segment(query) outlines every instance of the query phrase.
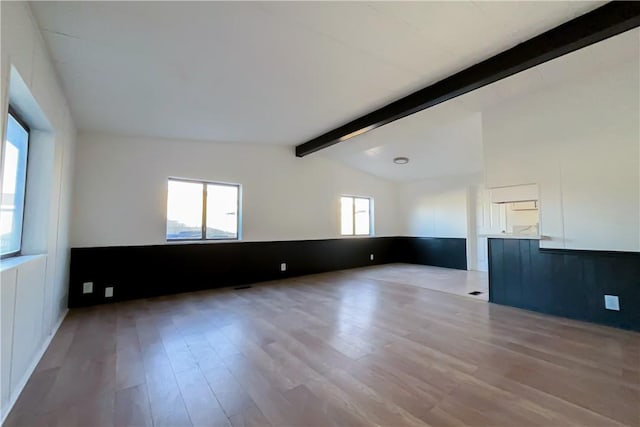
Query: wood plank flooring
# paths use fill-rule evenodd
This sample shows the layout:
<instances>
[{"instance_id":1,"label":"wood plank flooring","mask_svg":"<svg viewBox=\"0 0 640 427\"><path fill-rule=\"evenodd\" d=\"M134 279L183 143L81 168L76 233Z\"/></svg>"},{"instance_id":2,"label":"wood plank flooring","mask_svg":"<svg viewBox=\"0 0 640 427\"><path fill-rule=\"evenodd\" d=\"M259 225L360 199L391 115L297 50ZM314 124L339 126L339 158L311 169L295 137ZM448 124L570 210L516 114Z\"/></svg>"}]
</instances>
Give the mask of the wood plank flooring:
<instances>
[{"instance_id":1,"label":"wood plank flooring","mask_svg":"<svg viewBox=\"0 0 640 427\"><path fill-rule=\"evenodd\" d=\"M392 265L382 281L366 269L329 273L262 284L246 290L215 290L74 310L69 314L6 421L6 426L323 426L499 426L640 425L640 334L533 313L410 285L398 272L402 269Z\"/></svg>"},{"instance_id":2,"label":"wood plank flooring","mask_svg":"<svg viewBox=\"0 0 640 427\"><path fill-rule=\"evenodd\" d=\"M412 264L397 263L363 268L358 270L356 277L361 277L409 285L456 294L488 302L488 272L470 271ZM482 292L477 295L470 295L473 291Z\"/></svg>"}]
</instances>

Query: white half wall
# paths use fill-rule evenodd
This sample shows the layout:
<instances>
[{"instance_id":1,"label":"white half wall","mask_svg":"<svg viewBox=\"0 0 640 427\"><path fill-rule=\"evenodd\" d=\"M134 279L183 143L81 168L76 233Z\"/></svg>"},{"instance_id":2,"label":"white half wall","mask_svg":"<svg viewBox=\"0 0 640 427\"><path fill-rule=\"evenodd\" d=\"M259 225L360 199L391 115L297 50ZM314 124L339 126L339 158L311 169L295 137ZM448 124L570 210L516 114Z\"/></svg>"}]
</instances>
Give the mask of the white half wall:
<instances>
[{"instance_id":1,"label":"white half wall","mask_svg":"<svg viewBox=\"0 0 640 427\"><path fill-rule=\"evenodd\" d=\"M0 123L5 136L7 108L10 100L32 129L30 147L22 256L0 261L1 281L0 305L2 325L2 342L0 354L1 376L1 419L5 418L62 320L67 310L69 255L69 226L75 138L75 129L65 97L41 35L27 2L0 2L1 24Z\"/></svg>"},{"instance_id":2,"label":"white half wall","mask_svg":"<svg viewBox=\"0 0 640 427\"><path fill-rule=\"evenodd\" d=\"M540 189L540 232L544 237L541 247L596 250L640 251L640 41L637 34L630 34L636 39L635 48L629 55L628 61L595 74L573 80L504 104L483 113L483 136L486 183L487 188L524 184L537 183Z\"/></svg>"},{"instance_id":3,"label":"white half wall","mask_svg":"<svg viewBox=\"0 0 640 427\"><path fill-rule=\"evenodd\" d=\"M255 241L340 238L340 194L369 196L374 198L374 224L376 236L393 236L398 234L395 185L391 183L319 156L296 158L290 147L126 137L97 134L80 134L78 138L72 240L73 247L165 244L167 177L179 177L242 184L242 241Z\"/></svg>"}]
</instances>

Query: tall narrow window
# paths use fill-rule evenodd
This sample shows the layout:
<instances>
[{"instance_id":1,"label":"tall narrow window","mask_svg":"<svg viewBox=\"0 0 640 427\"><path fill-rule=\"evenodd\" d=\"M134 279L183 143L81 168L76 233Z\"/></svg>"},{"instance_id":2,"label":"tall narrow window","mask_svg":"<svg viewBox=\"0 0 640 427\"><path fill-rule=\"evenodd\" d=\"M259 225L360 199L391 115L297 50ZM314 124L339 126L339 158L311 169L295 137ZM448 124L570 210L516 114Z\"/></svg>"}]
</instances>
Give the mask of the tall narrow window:
<instances>
[{"instance_id":1,"label":"tall narrow window","mask_svg":"<svg viewBox=\"0 0 640 427\"><path fill-rule=\"evenodd\" d=\"M371 218L372 211L370 198L347 196L341 196L341 235L372 235Z\"/></svg>"},{"instance_id":2,"label":"tall narrow window","mask_svg":"<svg viewBox=\"0 0 640 427\"><path fill-rule=\"evenodd\" d=\"M167 240L221 240L238 239L239 219L239 204L240 198L239 185L200 181L183 180L170 178L168 182L167 224L166 236Z\"/></svg>"},{"instance_id":3,"label":"tall narrow window","mask_svg":"<svg viewBox=\"0 0 640 427\"><path fill-rule=\"evenodd\" d=\"M18 254L21 248L27 169L27 164L29 129L10 108L7 120L6 138L4 142L4 157L2 173L2 187L0 209L0 253L2 257Z\"/></svg>"}]
</instances>

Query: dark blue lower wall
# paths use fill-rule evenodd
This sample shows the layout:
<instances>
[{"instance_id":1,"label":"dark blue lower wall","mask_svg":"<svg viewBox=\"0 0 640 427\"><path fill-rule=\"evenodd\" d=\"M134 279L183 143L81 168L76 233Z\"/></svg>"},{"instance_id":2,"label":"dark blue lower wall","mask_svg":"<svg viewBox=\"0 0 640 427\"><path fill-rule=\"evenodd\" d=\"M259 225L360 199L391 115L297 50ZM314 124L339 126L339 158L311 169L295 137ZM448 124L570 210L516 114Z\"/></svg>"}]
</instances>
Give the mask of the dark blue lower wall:
<instances>
[{"instance_id":1,"label":"dark blue lower wall","mask_svg":"<svg viewBox=\"0 0 640 427\"><path fill-rule=\"evenodd\" d=\"M404 252L404 262L410 263L466 270L467 266L466 239L462 238L443 238L421 237L407 237L398 239L404 239L405 254Z\"/></svg>"},{"instance_id":2,"label":"dark blue lower wall","mask_svg":"<svg viewBox=\"0 0 640 427\"><path fill-rule=\"evenodd\" d=\"M490 302L512 306L560 316L640 331L640 253L571 250L539 249L539 240L511 239L489 239L489 274ZM619 296L621 311L611 311L604 308L604 294Z\"/></svg>"},{"instance_id":3,"label":"dark blue lower wall","mask_svg":"<svg viewBox=\"0 0 640 427\"><path fill-rule=\"evenodd\" d=\"M237 242L111 247L75 248L71 249L71 266L68 307L77 307L132 299L229 286L235 286L263 281L385 263L402 262L466 269L466 239L438 239L393 237L291 241L255 242ZM82 282L94 282L94 293L82 294ZM104 298L104 288L108 286L114 286L114 297ZM280 263L287 263L287 272L280 271ZM369 259L374 253L374 260Z\"/></svg>"},{"instance_id":4,"label":"dark blue lower wall","mask_svg":"<svg viewBox=\"0 0 640 427\"><path fill-rule=\"evenodd\" d=\"M325 240L227 243L81 248L72 248L69 307L75 307L219 287L234 286L269 280L371 265L401 262L460 269L466 269L466 240L454 238L383 237L379 238L329 239ZM571 318L640 331L640 254L636 253L540 249L538 240L489 239L489 296L490 302ZM619 295L621 311L604 310L604 294ZM94 282L94 293L82 295L82 282ZM104 299L105 286L115 286L114 298ZM281 262L287 262L287 272L279 271Z\"/></svg>"}]
</instances>

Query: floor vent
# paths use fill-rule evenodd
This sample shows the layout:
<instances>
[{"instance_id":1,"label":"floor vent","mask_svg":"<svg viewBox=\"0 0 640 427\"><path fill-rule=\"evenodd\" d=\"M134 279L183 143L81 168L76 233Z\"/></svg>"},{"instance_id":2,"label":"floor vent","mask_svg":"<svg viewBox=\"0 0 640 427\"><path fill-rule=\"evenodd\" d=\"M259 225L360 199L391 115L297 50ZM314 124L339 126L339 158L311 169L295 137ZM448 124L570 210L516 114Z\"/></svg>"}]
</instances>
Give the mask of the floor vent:
<instances>
[{"instance_id":1,"label":"floor vent","mask_svg":"<svg viewBox=\"0 0 640 427\"><path fill-rule=\"evenodd\" d=\"M474 292L469 292L469 295L480 295L484 292L478 291L472 291Z\"/></svg>"},{"instance_id":2,"label":"floor vent","mask_svg":"<svg viewBox=\"0 0 640 427\"><path fill-rule=\"evenodd\" d=\"M244 286L239 286L234 288L235 290L239 290L248 289L252 287L253 286L247 285L242 285Z\"/></svg>"}]
</instances>

